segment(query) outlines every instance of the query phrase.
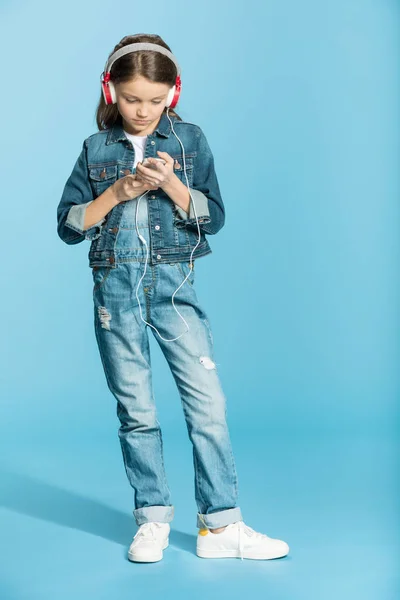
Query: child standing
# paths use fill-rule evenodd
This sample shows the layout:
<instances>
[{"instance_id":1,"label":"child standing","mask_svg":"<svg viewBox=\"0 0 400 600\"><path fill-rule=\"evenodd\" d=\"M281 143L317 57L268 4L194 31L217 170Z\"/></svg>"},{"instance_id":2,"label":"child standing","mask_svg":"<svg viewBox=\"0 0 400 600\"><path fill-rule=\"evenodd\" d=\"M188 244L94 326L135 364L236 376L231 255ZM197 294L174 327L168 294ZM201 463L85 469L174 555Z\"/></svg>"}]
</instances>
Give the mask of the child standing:
<instances>
[{"instance_id":1,"label":"child standing","mask_svg":"<svg viewBox=\"0 0 400 600\"><path fill-rule=\"evenodd\" d=\"M287 555L289 549L286 543L257 532L244 523L238 502L238 482L226 419L226 402L214 363L212 334L208 317L198 301L194 285L194 264L196 259L212 252L205 235L216 234L225 223L225 211L214 167L213 156L201 127L182 120L173 109L180 94L180 68L168 45L157 35L138 34L124 37L108 58L102 77L102 93L97 111L98 132L87 138L65 187L57 210L58 234L68 245L90 240L89 262L92 268L95 334L108 386L117 402L117 414L121 424L118 432L126 474L135 496L134 517L139 528L128 551L129 560L140 562L160 561L169 542L170 523L175 515L164 468L162 436L152 392L152 376L147 325L152 329L176 381L193 450L198 534L196 552L202 558L237 557L255 559L270 559Z\"/></svg>"}]
</instances>

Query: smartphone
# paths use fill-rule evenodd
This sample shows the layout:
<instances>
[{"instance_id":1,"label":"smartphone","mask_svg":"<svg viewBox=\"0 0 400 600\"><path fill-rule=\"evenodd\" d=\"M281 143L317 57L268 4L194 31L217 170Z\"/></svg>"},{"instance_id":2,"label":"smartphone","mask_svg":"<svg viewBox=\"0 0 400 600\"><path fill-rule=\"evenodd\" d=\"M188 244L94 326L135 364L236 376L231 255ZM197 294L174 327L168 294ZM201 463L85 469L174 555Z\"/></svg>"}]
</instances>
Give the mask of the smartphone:
<instances>
[{"instance_id":1,"label":"smartphone","mask_svg":"<svg viewBox=\"0 0 400 600\"><path fill-rule=\"evenodd\" d=\"M143 166L149 168L156 169L156 165L153 164L149 162L148 158L145 158L143 162L142 163ZM166 161L164 159L156 157L155 157L152 159L158 161L164 165L166 164Z\"/></svg>"}]
</instances>

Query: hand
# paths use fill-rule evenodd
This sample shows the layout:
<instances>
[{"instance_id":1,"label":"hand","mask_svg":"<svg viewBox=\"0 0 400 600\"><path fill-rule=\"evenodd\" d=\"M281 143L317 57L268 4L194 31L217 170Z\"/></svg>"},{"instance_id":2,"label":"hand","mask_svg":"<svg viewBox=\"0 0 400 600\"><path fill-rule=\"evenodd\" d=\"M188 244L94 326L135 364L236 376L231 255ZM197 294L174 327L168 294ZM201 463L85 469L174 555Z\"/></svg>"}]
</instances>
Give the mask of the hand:
<instances>
[{"instance_id":1,"label":"hand","mask_svg":"<svg viewBox=\"0 0 400 600\"><path fill-rule=\"evenodd\" d=\"M148 190L156 190L158 186L151 185L146 182L142 181L135 174L131 174L117 180L111 187L115 197L117 203L122 202L138 197L144 193Z\"/></svg>"},{"instance_id":2,"label":"hand","mask_svg":"<svg viewBox=\"0 0 400 600\"><path fill-rule=\"evenodd\" d=\"M166 164L164 165L150 157L148 159L151 163L155 165L155 168L144 167L141 163L138 163L136 167L136 172L140 180L150 185L162 188L170 184L172 179L176 176L174 172L174 160L167 152L157 151L157 154L166 161Z\"/></svg>"}]
</instances>

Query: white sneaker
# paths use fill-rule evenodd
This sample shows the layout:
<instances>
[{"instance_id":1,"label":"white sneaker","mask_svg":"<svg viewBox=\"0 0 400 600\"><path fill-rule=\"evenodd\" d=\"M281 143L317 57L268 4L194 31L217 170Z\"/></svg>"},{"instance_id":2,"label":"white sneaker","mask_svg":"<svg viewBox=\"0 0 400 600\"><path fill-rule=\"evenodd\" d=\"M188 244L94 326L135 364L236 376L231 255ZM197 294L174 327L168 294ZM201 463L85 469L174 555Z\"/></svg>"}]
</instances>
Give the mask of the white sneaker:
<instances>
[{"instance_id":1,"label":"white sneaker","mask_svg":"<svg viewBox=\"0 0 400 600\"><path fill-rule=\"evenodd\" d=\"M170 527L169 523L153 522L146 522L140 526L134 537L129 549L128 554L129 560L136 562L155 562L160 561L163 557L163 550L167 548L169 544L169 537Z\"/></svg>"},{"instance_id":2,"label":"white sneaker","mask_svg":"<svg viewBox=\"0 0 400 600\"><path fill-rule=\"evenodd\" d=\"M281 540L272 538L264 534L257 532L242 521L239 521L228 525L221 533L213 533L208 529L200 529L197 538L197 545L196 552L197 556L204 558L238 558L236 557L259 560L280 558L287 555L289 551L289 547L287 543Z\"/></svg>"}]
</instances>

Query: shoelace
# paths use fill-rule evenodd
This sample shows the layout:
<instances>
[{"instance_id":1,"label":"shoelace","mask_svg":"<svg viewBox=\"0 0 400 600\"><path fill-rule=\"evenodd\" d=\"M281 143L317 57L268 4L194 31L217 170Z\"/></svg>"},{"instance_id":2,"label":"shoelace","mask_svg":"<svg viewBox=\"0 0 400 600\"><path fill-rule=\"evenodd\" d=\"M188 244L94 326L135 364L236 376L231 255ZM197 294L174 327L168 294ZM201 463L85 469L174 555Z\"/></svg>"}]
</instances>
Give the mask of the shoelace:
<instances>
[{"instance_id":1,"label":"shoelace","mask_svg":"<svg viewBox=\"0 0 400 600\"><path fill-rule=\"evenodd\" d=\"M256 531L252 528L245 524L244 521L238 521L239 543L239 552L241 560L243 560L243 554L245 539L245 535L259 539L268 537L267 535Z\"/></svg>"},{"instance_id":2,"label":"shoelace","mask_svg":"<svg viewBox=\"0 0 400 600\"><path fill-rule=\"evenodd\" d=\"M143 524L137 533L135 534L134 539L141 536L148 536L150 532L150 534L153 540L155 540L155 528L159 528L162 526L156 522L149 522L144 524Z\"/></svg>"}]
</instances>

